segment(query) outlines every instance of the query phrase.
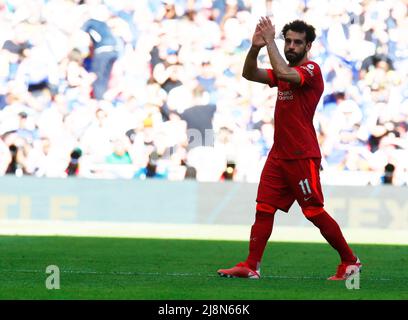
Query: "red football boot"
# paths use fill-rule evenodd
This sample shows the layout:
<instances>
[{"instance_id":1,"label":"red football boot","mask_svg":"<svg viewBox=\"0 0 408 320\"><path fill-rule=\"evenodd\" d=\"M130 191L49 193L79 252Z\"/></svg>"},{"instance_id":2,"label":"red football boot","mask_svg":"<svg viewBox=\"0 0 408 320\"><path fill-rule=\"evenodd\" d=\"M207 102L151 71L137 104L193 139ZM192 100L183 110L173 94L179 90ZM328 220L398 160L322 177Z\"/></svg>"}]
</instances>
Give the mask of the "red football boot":
<instances>
[{"instance_id":1,"label":"red football boot","mask_svg":"<svg viewBox=\"0 0 408 320\"><path fill-rule=\"evenodd\" d=\"M342 263L338 265L337 271L335 275L328 278L328 280L345 280L352 275L352 274L361 272L362 265L358 257L355 263Z\"/></svg>"},{"instance_id":2,"label":"red football boot","mask_svg":"<svg viewBox=\"0 0 408 320\"><path fill-rule=\"evenodd\" d=\"M234 278L240 278L259 279L260 277L260 271L258 270L252 270L248 265L246 262L240 262L235 266L229 269L221 269L217 271L218 274L223 277Z\"/></svg>"}]
</instances>

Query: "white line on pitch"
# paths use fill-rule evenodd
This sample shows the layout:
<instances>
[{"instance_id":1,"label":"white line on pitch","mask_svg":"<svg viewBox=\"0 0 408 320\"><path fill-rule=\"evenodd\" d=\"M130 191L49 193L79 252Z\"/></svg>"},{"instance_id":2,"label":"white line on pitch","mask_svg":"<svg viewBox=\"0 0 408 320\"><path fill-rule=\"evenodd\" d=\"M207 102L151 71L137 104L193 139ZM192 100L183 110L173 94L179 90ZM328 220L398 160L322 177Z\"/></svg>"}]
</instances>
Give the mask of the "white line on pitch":
<instances>
[{"instance_id":1,"label":"white line on pitch","mask_svg":"<svg viewBox=\"0 0 408 320\"><path fill-rule=\"evenodd\" d=\"M71 270L60 270L61 273L81 274L106 275L119 275L150 276L164 276L187 277L191 277L195 276L202 277L219 277L215 274L185 273L170 273L148 272L127 272L121 271L103 272L93 271ZM266 275L261 278L276 279L281 279L304 280L322 280L327 279L323 277L301 276L272 275ZM44 273L40 270L34 270L20 269L18 270L0 270L0 273ZM404 278L394 279L384 278L364 278L364 280L377 281L407 280Z\"/></svg>"}]
</instances>

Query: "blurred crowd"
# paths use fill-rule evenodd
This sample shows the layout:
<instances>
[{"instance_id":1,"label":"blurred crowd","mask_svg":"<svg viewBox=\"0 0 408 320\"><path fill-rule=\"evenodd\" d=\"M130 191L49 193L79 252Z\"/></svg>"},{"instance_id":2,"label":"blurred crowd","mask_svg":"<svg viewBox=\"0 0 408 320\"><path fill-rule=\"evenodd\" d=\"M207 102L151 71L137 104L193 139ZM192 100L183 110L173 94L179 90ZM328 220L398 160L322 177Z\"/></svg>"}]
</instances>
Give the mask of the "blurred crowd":
<instances>
[{"instance_id":1,"label":"blurred crowd","mask_svg":"<svg viewBox=\"0 0 408 320\"><path fill-rule=\"evenodd\" d=\"M267 86L247 81L241 76L243 64L257 20L261 15L270 15L279 31L289 21L300 18L314 25L318 34L311 51L311 58L321 66L325 82L325 91L316 112L315 125L323 154L322 173L325 183L335 184L338 176L344 184L382 184L407 185L408 178L408 0L402 0L324 0L121 0L0 0L0 175L55 177L76 176L94 178L156 179L214 181L228 180L257 182L266 157L273 143L273 116L277 91ZM267 68L271 66L264 48L259 55L259 66ZM283 39L279 34L278 46L283 49Z\"/></svg>"}]
</instances>

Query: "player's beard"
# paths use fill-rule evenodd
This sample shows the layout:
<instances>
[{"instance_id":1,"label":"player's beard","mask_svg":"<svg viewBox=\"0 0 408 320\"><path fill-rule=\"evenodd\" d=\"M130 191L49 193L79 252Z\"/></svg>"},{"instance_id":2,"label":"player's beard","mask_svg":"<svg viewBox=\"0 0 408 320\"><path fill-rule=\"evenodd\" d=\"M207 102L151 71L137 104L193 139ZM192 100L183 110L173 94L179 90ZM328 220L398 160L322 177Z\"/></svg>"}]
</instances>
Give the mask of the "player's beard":
<instances>
[{"instance_id":1,"label":"player's beard","mask_svg":"<svg viewBox=\"0 0 408 320\"><path fill-rule=\"evenodd\" d=\"M296 53L292 51L287 51L285 52L285 56L290 65L295 65L303 59L307 53L307 52L306 48L304 51L300 53Z\"/></svg>"}]
</instances>

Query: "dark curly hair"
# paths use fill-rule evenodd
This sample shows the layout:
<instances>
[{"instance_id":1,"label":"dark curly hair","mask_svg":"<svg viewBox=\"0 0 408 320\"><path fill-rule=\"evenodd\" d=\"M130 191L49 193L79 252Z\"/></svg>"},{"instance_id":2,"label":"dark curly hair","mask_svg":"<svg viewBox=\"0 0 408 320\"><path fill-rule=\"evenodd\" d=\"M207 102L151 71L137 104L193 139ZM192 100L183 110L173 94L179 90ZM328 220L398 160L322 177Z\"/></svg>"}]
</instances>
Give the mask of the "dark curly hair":
<instances>
[{"instance_id":1,"label":"dark curly hair","mask_svg":"<svg viewBox=\"0 0 408 320\"><path fill-rule=\"evenodd\" d=\"M311 25L308 24L301 20L295 20L285 25L282 30L282 34L285 39L287 31L290 30L295 32L302 33L304 32L306 35L306 42L312 42L314 41L316 37L315 28Z\"/></svg>"}]
</instances>

